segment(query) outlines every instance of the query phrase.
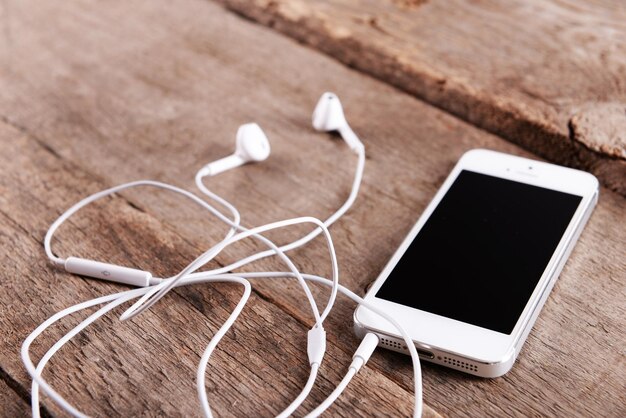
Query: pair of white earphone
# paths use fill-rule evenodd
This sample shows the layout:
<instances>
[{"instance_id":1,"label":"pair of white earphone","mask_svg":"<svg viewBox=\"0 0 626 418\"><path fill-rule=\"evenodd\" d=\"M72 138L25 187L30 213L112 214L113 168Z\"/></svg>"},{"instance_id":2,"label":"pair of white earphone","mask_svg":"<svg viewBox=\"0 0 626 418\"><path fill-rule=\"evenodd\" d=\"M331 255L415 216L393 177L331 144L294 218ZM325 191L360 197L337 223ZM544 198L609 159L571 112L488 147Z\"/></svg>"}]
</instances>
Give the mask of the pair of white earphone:
<instances>
[{"instance_id":1,"label":"pair of white earphone","mask_svg":"<svg viewBox=\"0 0 626 418\"><path fill-rule=\"evenodd\" d=\"M270 145L266 135L256 123L251 123L240 126L236 136L236 149L234 154L206 165L201 171L203 175L212 176L249 162L259 162L267 159L270 154ZM337 96L331 93L325 93L320 99L313 113L312 122L313 126L316 130L326 132L337 131L353 151L358 153L364 151L364 147L362 143L347 123L341 104Z\"/></svg>"},{"instance_id":2,"label":"pair of white earphone","mask_svg":"<svg viewBox=\"0 0 626 418\"><path fill-rule=\"evenodd\" d=\"M343 215L356 199L361 181L365 159L364 146L348 124L338 97L332 93L324 93L318 102L313 115L313 127L320 131L337 131L348 145L359 156L351 192L347 200L336 212L323 222L311 217L295 218L248 229L241 226L239 212L234 206L206 188L202 179L247 163L265 160L270 154L269 141L259 126L253 123L240 126L237 134L235 154L205 165L196 174L196 185L205 195L231 214L232 220L203 199L185 190L163 183L147 180L126 183L89 196L72 206L51 225L44 240L44 246L49 259L71 273L141 287L80 303L55 314L37 328L27 337L22 346L22 360L33 379L32 396L32 416L39 416L39 387L59 405L74 416L86 416L54 390L41 376L46 363L62 346L90 324L121 304L140 298L120 316L121 320L129 319L148 309L174 287L205 282L235 282L244 285L244 294L235 309L211 340L201 358L197 374L197 389L204 415L212 416L205 390L205 374L210 356L222 337L232 325L243 308L250 294L249 279L291 277L299 280L311 306L315 322L308 334L307 349L311 374L300 395L278 416L285 417L294 412L307 397L314 384L326 347L326 335L322 323L331 310L338 292L371 309L395 325L404 337L414 363L415 395L414 416L421 416L421 373L418 354L409 336L394 319L370 306L360 297L338 283L339 274L336 257L328 227ZM170 278L157 278L147 271L76 257L60 258L51 251L52 236L61 224L81 208L103 197L137 186L148 186L161 188L181 194L209 211L229 227L224 239L199 256L180 272ZM333 275L332 280L301 273L285 253L305 244L320 234L324 234L328 245ZM91 315L55 343L35 366L30 358L29 349L32 342L52 324L66 316L84 309L104 303L108 304ZM252 236L270 247L222 268L201 272L197 270L216 257L225 248L233 243ZM307 416L318 416L336 400L352 378L367 361L378 344L378 336L368 333L355 353L347 374L331 395ZM310 223L316 226L315 230L293 242L279 246L262 236L263 232L302 223ZM290 271L283 272L230 273L235 269L262 258L278 255ZM320 283L332 287L329 300L321 315L306 281Z\"/></svg>"}]
</instances>

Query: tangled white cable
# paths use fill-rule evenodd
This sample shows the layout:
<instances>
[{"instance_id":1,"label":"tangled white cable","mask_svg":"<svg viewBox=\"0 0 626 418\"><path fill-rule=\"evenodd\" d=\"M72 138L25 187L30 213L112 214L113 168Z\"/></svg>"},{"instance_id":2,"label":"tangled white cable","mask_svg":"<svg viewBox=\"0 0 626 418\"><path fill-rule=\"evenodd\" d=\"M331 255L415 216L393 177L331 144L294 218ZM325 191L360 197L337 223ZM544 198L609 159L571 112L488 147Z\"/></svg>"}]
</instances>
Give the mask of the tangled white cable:
<instances>
[{"instance_id":1,"label":"tangled white cable","mask_svg":"<svg viewBox=\"0 0 626 418\"><path fill-rule=\"evenodd\" d=\"M202 179L251 161L261 161L269 156L269 142L257 124L242 125L237 135L237 151L233 155L206 165L195 175L196 184L203 194L229 212L232 219L204 200L185 190L168 184L147 180L126 183L94 194L73 205L51 225L44 240L45 251L52 262L63 267L69 272L141 287L82 302L56 313L34 330L24 341L21 351L22 360L32 379L32 415L39 417L39 392L40 388L68 413L78 417L86 416L54 390L42 377L45 366L59 349L81 331L116 307L138 298L121 316L121 320L129 319L150 308L175 287L212 282L231 282L240 284L245 288L241 298L228 318L212 338L201 357L197 371L197 391L204 415L212 417L205 386L208 362L213 351L242 311L251 293L249 279L294 278L300 283L310 303L315 322L308 334L307 349L311 370L309 378L301 392L277 417L288 417L299 407L309 394L315 382L326 347L326 335L322 324L333 307L338 292L376 312L396 327L403 336L411 355L414 368L415 398L414 417L420 417L422 408L421 373L418 354L409 336L393 318L371 306L357 295L339 284L339 273L335 251L328 227L343 215L355 201L361 182L365 159L364 147L347 123L338 98L333 93L325 93L320 99L313 115L313 126L320 131L338 131L349 146L359 156L351 192L345 203L324 222L312 217L301 217L272 223L248 229L242 226L239 212L233 205L211 191L203 184ZM229 227L225 237L190 263L177 274L167 278L156 278L146 271L74 257L63 259L53 253L51 247L52 236L61 224L83 207L101 198L137 186L157 187L183 195L210 212ZM331 262L332 280L300 272L285 253L309 242L321 233L326 240ZM35 366L30 357L29 349L33 341L54 323L71 314L102 304L106 304L88 317L57 341L45 354ZM367 361L378 344L378 338L373 334L368 334L355 353L352 364L343 380L325 401L306 416L318 417L338 398L352 378ZM198 271L231 244L250 237L257 239L269 248L224 267L206 271ZM314 230L299 239L279 247L261 234L271 230L307 223L314 225ZM260 258L277 255L289 270L282 272L261 272L229 273ZM321 315L306 281L310 281L332 287L329 299Z\"/></svg>"}]
</instances>

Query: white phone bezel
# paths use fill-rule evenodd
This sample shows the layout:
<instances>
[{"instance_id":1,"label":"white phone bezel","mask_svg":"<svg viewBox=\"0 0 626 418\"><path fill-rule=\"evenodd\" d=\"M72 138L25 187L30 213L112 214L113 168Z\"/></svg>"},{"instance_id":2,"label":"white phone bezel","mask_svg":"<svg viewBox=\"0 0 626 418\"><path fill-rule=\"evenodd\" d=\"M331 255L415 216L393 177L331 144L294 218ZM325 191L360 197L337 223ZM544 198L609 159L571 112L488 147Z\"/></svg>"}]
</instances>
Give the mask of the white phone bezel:
<instances>
[{"instance_id":1,"label":"white phone bezel","mask_svg":"<svg viewBox=\"0 0 626 418\"><path fill-rule=\"evenodd\" d=\"M545 301L544 292L558 275L561 258L566 256L578 229L584 222L597 197L598 185L597 179L589 173L551 164L484 149L476 149L467 152L462 156L425 210L373 284L365 296L366 301L392 315L404 328L419 346L427 349L431 347L485 364L506 362L517 353L536 317L535 310ZM581 196L581 201L537 285L510 335L504 334L375 297L377 292L454 181L463 169ZM398 331L390 324L367 308L359 307L355 313L355 323L360 327L386 335L399 336Z\"/></svg>"}]
</instances>

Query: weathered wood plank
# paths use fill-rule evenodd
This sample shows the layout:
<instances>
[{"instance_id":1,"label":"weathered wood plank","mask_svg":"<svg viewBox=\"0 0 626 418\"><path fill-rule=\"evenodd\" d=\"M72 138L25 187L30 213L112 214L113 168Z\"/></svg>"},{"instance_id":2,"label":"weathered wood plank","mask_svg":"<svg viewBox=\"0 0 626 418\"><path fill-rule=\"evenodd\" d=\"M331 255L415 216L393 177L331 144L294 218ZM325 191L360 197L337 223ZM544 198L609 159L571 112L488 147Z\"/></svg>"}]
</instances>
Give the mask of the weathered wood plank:
<instances>
[{"instance_id":1,"label":"weathered wood plank","mask_svg":"<svg viewBox=\"0 0 626 418\"><path fill-rule=\"evenodd\" d=\"M326 0L313 2L304 0L218 0L230 9L289 35L329 54L346 64L372 75L483 128L500 135L554 162L591 171L608 187L626 196L626 43L626 8L623 2L609 1L591 3L582 0L550 1L414 1Z\"/></svg>"},{"instance_id":2,"label":"weathered wood plank","mask_svg":"<svg viewBox=\"0 0 626 418\"><path fill-rule=\"evenodd\" d=\"M106 186L143 177L160 179L190 188L193 172L207 162L231 152L236 125L255 120L267 130L274 152L267 162L227 173L207 184L240 207L247 226L305 213L324 218L344 201L355 159L343 145L310 130L310 112L320 92L334 89L344 100L348 117L365 142L369 156L361 195L353 210L332 229L339 256L343 283L361 293L377 274L461 154L469 148L486 147L528 156L522 150L264 29L244 21L207 2L188 2L175 9L164 2L109 3L106 8L94 2L46 3L28 8L28 2L11 3L12 52L0 78L0 115L29 139L17 145L14 129L2 141L17 147L4 156L3 164L14 168L3 179L4 196L6 237L27 246L26 258L5 274L9 278L28 272L36 286L26 296L43 302L51 281L65 284L46 312L32 311L16 329L15 346L36 323L71 300L83 299L114 287L75 279L49 268L39 243L48 225L64 209L80 197ZM622 412L624 362L622 348L624 267L616 262L624 253L624 198L603 189L598 208L537 325L511 374L496 380L475 379L437 367L424 366L425 401L446 415L530 415L534 414L605 415ZM128 205L112 202L78 216L55 244L62 253L96 257L153 270L158 274L173 273L224 231L201 212L167 195L139 191L122 194ZM257 284L257 297L225 350L237 350L238 345L285 350L254 361L260 375L246 368L234 370L238 360L221 356L212 376L223 376L225 386L211 386L219 415L270 414L279 410L303 381L307 370L301 365L302 339L277 333L277 323L301 334L312 321L299 288L289 281ZM138 385L144 369L129 361L130 377L121 374L119 365L91 364L80 355L107 350L128 339L140 358L153 347L136 328L112 328L110 319L93 331L98 341L71 348L54 368L76 370L75 363L95 374L112 373L111 381L131 388L106 405L109 388L99 382L91 394L81 394L78 378L54 380L82 403L97 399L93 407L112 415L129 406L131 397L143 400L130 411L138 414L147 409L173 414L198 414L192 380L196 358L186 359L182 365L170 357L163 368L149 373L168 375L160 385L174 389L182 405L168 399L162 405L148 387ZM330 413L337 415L402 415L411 410L410 363L406 357L383 351L375 357ZM163 320L193 317L217 303L233 306L239 289L226 287L177 292L171 303L138 322L154 336L160 330L174 336L176 327ZM351 329L352 303L340 303L329 319L328 372L307 407L322 399L339 377L357 343ZM156 341L164 354L169 343L192 358L220 321L201 317L184 326L195 338L187 345L180 341ZM299 267L327 275L325 244L319 240L296 254ZM4 352L2 366L22 382L28 382L14 351ZM245 242L218 259L222 264L258 247ZM256 326L273 341L271 348L247 334ZM91 238L108 230L116 232L101 243ZM285 370L293 366L287 382L274 382ZM278 262L259 262L259 268L282 268ZM287 232L270 235L280 240L296 234ZM244 386L249 380L274 387ZM373 391L376 385L387 387L390 391ZM227 310L217 308L222 321Z\"/></svg>"}]
</instances>

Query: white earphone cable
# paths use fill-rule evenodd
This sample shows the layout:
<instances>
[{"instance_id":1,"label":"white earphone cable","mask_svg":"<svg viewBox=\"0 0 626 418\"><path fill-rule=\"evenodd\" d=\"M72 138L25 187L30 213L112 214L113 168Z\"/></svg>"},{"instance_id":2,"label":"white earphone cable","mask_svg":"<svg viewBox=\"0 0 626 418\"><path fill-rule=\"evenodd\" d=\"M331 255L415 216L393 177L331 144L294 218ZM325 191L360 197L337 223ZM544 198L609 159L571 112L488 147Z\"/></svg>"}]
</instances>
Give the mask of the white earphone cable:
<instances>
[{"instance_id":1,"label":"white earphone cable","mask_svg":"<svg viewBox=\"0 0 626 418\"><path fill-rule=\"evenodd\" d=\"M22 346L22 359L33 379L33 416L38 416L38 386L41 385L42 389L67 411L76 416L85 416L72 406L50 387L41 376L44 367L58 349L84 328L115 307L147 291L147 288L141 288L102 297L81 303L68 308L54 315L42 324L28 336ZM69 332L50 349L40 361L36 369L32 363L28 352L31 344L44 330L65 316L96 305L112 301L113 302L92 315ZM411 355L414 371L414 394L415 398L414 417L420 417L422 413L422 402L421 371L418 353L406 331L389 315L373 306L350 290L340 285L339 291L357 303L364 306L391 323L403 337ZM250 273L224 274L218 277L214 276L207 276L203 273L193 273L178 284L180 285L193 284L202 282L221 281L228 279L255 279L289 277L295 277L291 272L254 272ZM332 404L340 395L356 372L354 368L350 368L346 376L336 390L308 416L318 416ZM302 274L306 280L332 286L333 281L314 275ZM210 354L207 347L201 361L202 375L204 375ZM212 416L206 397L201 397L206 416ZM243 297L229 318L236 317L243 307ZM220 339L232 324L233 320L227 327L222 325ZM204 377L197 382L200 391L200 382L204 385ZM212 341L208 344L214 348L217 344ZM197 373L200 379L200 366Z\"/></svg>"},{"instance_id":2,"label":"white earphone cable","mask_svg":"<svg viewBox=\"0 0 626 418\"><path fill-rule=\"evenodd\" d=\"M54 263L61 266L65 265L65 259L56 256L51 249L51 241L54 234L63 222L82 208L93 202L102 198L127 189L140 186L148 186L165 189L185 196L209 211L231 227L226 239L231 238L235 229L246 229L239 226L240 215L236 208L225 200L209 191L207 195L233 212L234 221L229 219L211 205L188 191L168 184L150 180L140 180L119 185L88 196L72 206L56 219L48 230L44 239L44 247L47 255ZM271 253L279 255L287 264L289 268L297 274L297 269L272 242L257 234L252 234L272 248ZM316 304L306 282L300 278L299 280L312 307L316 322L321 325L321 318ZM145 308L133 314L137 306L133 306L123 319L128 319L143 311ZM326 310L330 311L333 301L336 296L336 290L331 295ZM156 296L153 303L162 297L171 287ZM326 236L330 239L330 234L326 230ZM175 276L167 280L177 280ZM316 223L321 222L315 219Z\"/></svg>"},{"instance_id":3,"label":"white earphone cable","mask_svg":"<svg viewBox=\"0 0 626 418\"><path fill-rule=\"evenodd\" d=\"M159 298L148 299L155 294L163 295L187 275L196 270L209 261L227 246L249 236L260 238L274 248L299 280L304 281L294 264L270 241L258 234L268 230L301 223L310 222L321 227L325 232L331 257L334 284L324 318L332 307L337 292L338 278L338 271L336 257L330 234L321 221L314 218L301 218L283 221L245 231L237 235L226 238L211 249L195 260L173 279L167 279L155 286L148 288L143 288L142 297L122 315L121 320L128 319L153 305ZM87 204L114 192L138 185L149 185L157 187L161 187L160 183L145 181L130 183L113 188L89 197L76 204L60 217L62 221L54 223L52 232L58 228L62 222L82 207ZM78 412L59 395L47 386L41 386L46 392L50 391L51 395L60 405L73 414ZM309 298L316 320L316 327L321 329L323 320L320 316L307 284L303 286L308 292ZM206 416L212 416L205 394L201 399ZM307 384L302 394L298 397L297 401L301 402L307 395L312 385ZM320 364L312 365L310 381L314 381ZM210 343L205 353L207 361L214 347ZM220 218L230 225L235 226L229 219L220 214ZM180 192L176 187L165 187L169 190ZM202 381L202 387L198 386L198 392L202 392L204 387L204 381ZM202 206L213 208L207 203L202 201ZM52 234L51 232L47 241L49 246ZM217 344L221 338L220 334L220 338L212 340ZM201 362L200 367L206 369L206 365ZM300 405L294 402L291 407ZM96 318L105 313L100 313ZM212 210L213 214L218 211Z\"/></svg>"},{"instance_id":4,"label":"white earphone cable","mask_svg":"<svg viewBox=\"0 0 626 418\"><path fill-rule=\"evenodd\" d=\"M212 338L201 356L197 371L197 392L205 417L212 417L206 390L206 371L210 357L222 338L232 326L243 309L251 293L251 288L247 279L274 278L283 277L296 279L303 289L311 306L316 325L309 331L307 351L309 355L310 375L301 392L287 408L279 414L278 418L284 418L292 414L308 396L316 380L325 349L325 332L322 325L334 305L338 291L342 293L358 303L380 315L398 329L405 341L413 362L415 387L415 417L421 416L422 406L421 370L417 351L409 336L393 318L372 306L348 289L340 285L337 258L328 228L350 208L357 197L363 175L365 160L365 151L363 145L344 119L344 124L337 128L344 139L358 156L351 192L342 206L323 222L313 217L301 217L275 222L249 229L240 225L241 217L235 206L209 190L202 181L203 177L212 174L208 164L195 175L196 186L209 198L233 214L231 219L207 202L186 190L160 182L144 180L122 184L94 194L76 203L60 216L50 227L44 239L45 252L54 264L64 266L69 270L66 260L55 255L51 249L51 241L54 233L69 217L83 207L99 199L132 187L147 186L162 188L188 197L229 226L226 237L192 261L176 275L165 279L151 278L147 287L116 293L80 303L65 309L52 316L33 331L24 341L21 351L22 359L33 381L32 407L34 416L39 416L39 387L59 405L74 416L85 416L51 387L42 377L44 367L60 348L93 322L123 303L140 298L120 315L121 320L130 319L148 309L175 287L198 283L215 282L235 282L244 285L244 291L238 304ZM308 274L301 273L285 252L302 246L322 233L326 240L331 262L332 280ZM40 360L36 368L30 358L29 349L33 341L51 325L66 316L102 303L108 303L90 315L55 343ZM355 358L346 375L333 392L306 417L318 417L338 398L361 367L368 360L378 343L377 337L369 333L355 354ZM226 266L206 271L198 271L230 245L248 237L255 237L270 248L251 255ZM261 234L268 231L304 223L312 223L316 228L304 236L290 243L278 246ZM266 257L277 255L290 271L286 272L262 272L228 273L235 269ZM307 282L311 281L331 287L331 292L324 310L321 315ZM324 93L313 116L315 129L329 130L324 124L324 111L317 112L320 105L336 106L339 102L335 95ZM240 164L239 160L225 158L223 162L211 165L215 172ZM265 137L258 125L250 124L245 130ZM264 154L266 158L269 153L269 145L265 144ZM248 147L250 142L242 141Z\"/></svg>"},{"instance_id":5,"label":"white earphone cable","mask_svg":"<svg viewBox=\"0 0 626 418\"><path fill-rule=\"evenodd\" d=\"M73 406L59 394L43 379L41 375L46 364L59 349L82 330L114 308L147 292L150 288L139 288L94 299L72 306L61 311L51 317L34 330L26 339L22 345L21 352L22 359L29 373L33 377L32 398L32 412L34 417L39 417L39 399L38 392L39 386L60 406L73 416L86 417L83 413ZM29 352L30 344L49 327L56 322L66 316L84 309L107 302L109 303L92 314L67 333L52 346L41 359L36 369L30 358ZM244 285L244 293L240 301L225 323L214 336L201 359L200 365L205 371L208 358L216 345L232 324L243 308L250 294L250 286L248 281L233 275L225 276L218 275L189 279L183 284L193 284L205 282L215 282L222 281L237 282ZM203 401L203 409L208 412L207 416L211 416L205 396ZM204 378L201 383L204 388Z\"/></svg>"}]
</instances>

